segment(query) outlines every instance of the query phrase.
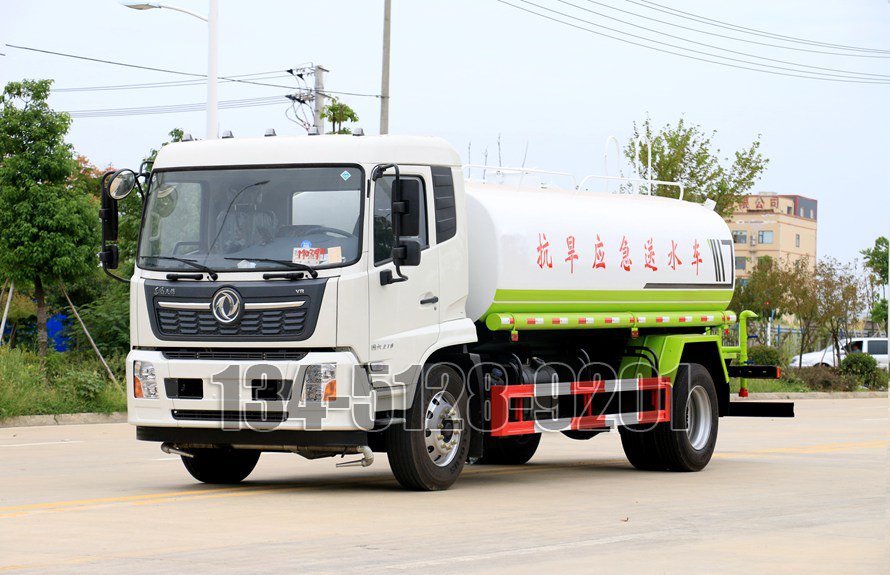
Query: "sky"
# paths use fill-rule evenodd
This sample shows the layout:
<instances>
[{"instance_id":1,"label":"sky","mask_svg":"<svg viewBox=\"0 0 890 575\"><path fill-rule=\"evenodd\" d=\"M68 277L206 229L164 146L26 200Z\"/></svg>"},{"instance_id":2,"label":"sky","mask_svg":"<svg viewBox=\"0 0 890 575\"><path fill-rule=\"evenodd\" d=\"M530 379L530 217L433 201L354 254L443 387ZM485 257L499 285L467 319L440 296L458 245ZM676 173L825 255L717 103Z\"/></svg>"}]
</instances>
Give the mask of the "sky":
<instances>
[{"instance_id":1,"label":"sky","mask_svg":"<svg viewBox=\"0 0 890 575\"><path fill-rule=\"evenodd\" d=\"M890 228L890 183L887 133L890 126L890 84L836 82L783 75L833 74L834 79L890 80L890 3L886 0L802 0L727 2L697 0L474 0L392 0L392 30L390 133L443 136L467 162L495 165L499 163L577 174L603 173L607 138L614 135L624 144L647 113L658 126L681 119L718 132L715 142L727 158L759 137L770 167L752 190L804 195L819 200L818 254L850 262ZM115 0L0 0L0 82L53 78L52 108L69 112L205 103L206 87L199 78L64 57L10 47L5 44L198 75L207 73L207 26L198 19L170 10L132 11ZM305 135L305 129L285 116L298 81L284 70L313 63L327 67L326 90L364 95L340 95L358 114L366 134L378 133L383 0L219 0L219 74L274 84L266 86L221 82L219 101L276 97L272 105L219 110L219 131L231 130L236 137L261 136L268 127L281 135ZM204 110L178 113L75 118L67 140L97 166L137 167L142 157L177 127L202 138L207 130ZM117 90L72 91L68 89L192 80L194 85ZM206 14L207 0L171 0L171 5ZM807 40L801 44L714 23ZM855 51L824 44L888 51ZM610 171L615 172L614 150L610 150Z\"/></svg>"}]
</instances>

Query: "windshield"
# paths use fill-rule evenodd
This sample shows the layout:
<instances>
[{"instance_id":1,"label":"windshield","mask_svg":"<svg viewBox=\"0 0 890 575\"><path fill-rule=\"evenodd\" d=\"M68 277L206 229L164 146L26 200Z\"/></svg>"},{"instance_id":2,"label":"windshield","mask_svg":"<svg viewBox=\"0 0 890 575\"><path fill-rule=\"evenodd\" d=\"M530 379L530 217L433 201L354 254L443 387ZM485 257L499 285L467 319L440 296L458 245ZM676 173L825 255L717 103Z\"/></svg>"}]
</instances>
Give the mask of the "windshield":
<instances>
[{"instance_id":1,"label":"windshield","mask_svg":"<svg viewBox=\"0 0 890 575\"><path fill-rule=\"evenodd\" d=\"M217 271L264 270L282 270L294 263L320 268L348 265L358 260L361 248L362 170L354 165L333 167L168 171L156 173L152 179L144 216L139 249L139 266L146 269L195 271L195 263Z\"/></svg>"}]
</instances>

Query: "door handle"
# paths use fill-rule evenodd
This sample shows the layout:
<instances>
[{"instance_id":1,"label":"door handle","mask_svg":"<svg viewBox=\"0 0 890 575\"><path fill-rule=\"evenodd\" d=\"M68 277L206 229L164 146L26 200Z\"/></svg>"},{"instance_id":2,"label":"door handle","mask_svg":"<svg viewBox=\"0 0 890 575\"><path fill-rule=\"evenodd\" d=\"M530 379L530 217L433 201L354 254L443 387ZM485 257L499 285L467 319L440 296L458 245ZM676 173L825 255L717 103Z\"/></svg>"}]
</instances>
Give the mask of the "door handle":
<instances>
[{"instance_id":1,"label":"door handle","mask_svg":"<svg viewBox=\"0 0 890 575\"><path fill-rule=\"evenodd\" d=\"M432 297L421 299L420 302L421 305L426 305L438 303L439 299L437 296L432 296Z\"/></svg>"}]
</instances>

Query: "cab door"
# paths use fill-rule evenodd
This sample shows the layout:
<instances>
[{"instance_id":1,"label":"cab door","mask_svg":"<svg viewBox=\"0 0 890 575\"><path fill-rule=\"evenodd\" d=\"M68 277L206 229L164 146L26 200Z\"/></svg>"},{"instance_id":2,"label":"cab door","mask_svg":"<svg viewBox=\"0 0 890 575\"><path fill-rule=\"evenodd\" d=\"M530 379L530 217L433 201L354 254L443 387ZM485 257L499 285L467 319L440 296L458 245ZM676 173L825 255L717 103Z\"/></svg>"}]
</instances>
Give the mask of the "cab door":
<instances>
[{"instance_id":1,"label":"cab door","mask_svg":"<svg viewBox=\"0 0 890 575\"><path fill-rule=\"evenodd\" d=\"M411 236L401 236L420 241L421 248L419 266L402 266L400 271L408 280L400 281L390 252L394 246L392 200L392 190L395 177L392 169L372 183L371 200L371 225L369 291L370 325L370 359L373 371L398 376L419 362L426 351L435 344L439 336L439 254L434 242L434 234L430 234L432 213L431 204L431 168L400 166L402 185L406 188L413 186L419 187L419 206L410 206L419 214ZM389 273L397 281L383 285Z\"/></svg>"}]
</instances>

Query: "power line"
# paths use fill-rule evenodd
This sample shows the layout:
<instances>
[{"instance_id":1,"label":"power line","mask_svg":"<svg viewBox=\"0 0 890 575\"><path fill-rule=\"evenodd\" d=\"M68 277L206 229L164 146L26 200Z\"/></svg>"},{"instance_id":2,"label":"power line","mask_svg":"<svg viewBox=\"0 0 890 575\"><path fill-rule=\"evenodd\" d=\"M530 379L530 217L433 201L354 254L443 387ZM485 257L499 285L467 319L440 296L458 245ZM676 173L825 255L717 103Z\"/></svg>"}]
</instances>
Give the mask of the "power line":
<instances>
[{"instance_id":1,"label":"power line","mask_svg":"<svg viewBox=\"0 0 890 575\"><path fill-rule=\"evenodd\" d=\"M69 111L68 114L73 118L84 118L130 116L191 112L205 110L207 105L205 101L196 103L141 107L106 109L80 110ZM272 96L266 97L219 101L219 109L231 109L285 104L287 96Z\"/></svg>"},{"instance_id":2,"label":"power line","mask_svg":"<svg viewBox=\"0 0 890 575\"><path fill-rule=\"evenodd\" d=\"M700 29L644 15L637 12L626 10L595 0L586 0L587 2L598 5L623 13L647 20L703 34L746 43L789 50L819 54L849 57L876 58L890 58L890 55L882 55L848 54L837 52L829 52L770 43L736 37ZM634 4L642 5L632 0L626 0ZM788 42L792 42L789 40L782 40ZM885 53L890 54L890 50Z\"/></svg>"},{"instance_id":3,"label":"power line","mask_svg":"<svg viewBox=\"0 0 890 575\"><path fill-rule=\"evenodd\" d=\"M6 46L11 48L35 52L81 60L137 69L180 75L198 78L207 78L206 74L191 73L187 72L125 63L95 58L64 53L16 45L6 44ZM239 83L280 88L289 89L292 87L276 84L272 84L240 79L233 76L219 77L221 79Z\"/></svg>"},{"instance_id":4,"label":"power line","mask_svg":"<svg viewBox=\"0 0 890 575\"><path fill-rule=\"evenodd\" d=\"M583 31L629 44L661 52L699 61L711 63L733 68L749 70L775 75L847 83L872 84L888 84L884 81L867 79L852 79L848 77L833 78L826 74L818 76L805 74L818 74L801 70L793 70L802 73L796 74L786 73L717 61L672 51L596 31L519 6L503 0L494 0L510 7ZM721 56L677 46L638 36L603 26L544 7L525 0L518 0L548 11L618 33L634 37L651 43L665 45L713 57L740 62L756 66L778 68L778 67Z\"/></svg>"},{"instance_id":5,"label":"power line","mask_svg":"<svg viewBox=\"0 0 890 575\"><path fill-rule=\"evenodd\" d=\"M640 2L633 0L625 0L631 3L674 16L688 19L718 27L726 28L759 36L778 39L812 45L856 51L890 54L890 50L859 47L815 41L801 38L768 32L742 26L705 17L686 12L647 0Z\"/></svg>"},{"instance_id":6,"label":"power line","mask_svg":"<svg viewBox=\"0 0 890 575\"><path fill-rule=\"evenodd\" d=\"M141 89L166 88L201 86L206 85L206 80L190 80L163 82L113 85L58 88L53 88L52 92L57 93L80 92L111 91ZM274 75L254 77L253 80L263 80L272 79L287 78L290 76L279 74ZM224 78L219 78L221 82L229 83L234 81L237 76L232 76Z\"/></svg>"},{"instance_id":7,"label":"power line","mask_svg":"<svg viewBox=\"0 0 890 575\"><path fill-rule=\"evenodd\" d=\"M582 11L586 12L643 30L697 45L743 56L800 67L841 73L850 76L872 76L886 79L890 79L889 75L859 72L815 66L771 58L724 48L714 45L692 40L679 36L670 34L654 29L642 26L601 13L572 3L565 0L557 0L557 1ZM671 44L664 44L679 49L690 50L687 48ZM604 5L594 0L586 0L592 3ZM599 26L591 22L583 21L595 25ZM613 30L620 33L629 33ZM713 57L722 57L714 54ZM776 67L780 69L788 69L781 67ZM882 58L884 56L873 56ZM832 77L832 74L825 74Z\"/></svg>"}]
</instances>

